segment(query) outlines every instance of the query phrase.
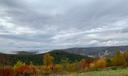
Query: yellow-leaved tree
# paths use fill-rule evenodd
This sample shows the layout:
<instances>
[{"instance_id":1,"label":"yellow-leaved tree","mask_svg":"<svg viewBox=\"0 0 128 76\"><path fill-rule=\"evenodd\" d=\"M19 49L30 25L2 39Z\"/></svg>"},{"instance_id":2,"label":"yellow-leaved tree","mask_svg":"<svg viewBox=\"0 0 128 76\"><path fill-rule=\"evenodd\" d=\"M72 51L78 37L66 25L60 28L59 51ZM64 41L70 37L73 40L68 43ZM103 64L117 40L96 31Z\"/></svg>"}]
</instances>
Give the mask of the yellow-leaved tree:
<instances>
[{"instance_id":1,"label":"yellow-leaved tree","mask_svg":"<svg viewBox=\"0 0 128 76\"><path fill-rule=\"evenodd\" d=\"M47 52L44 56L43 54L43 61L44 65L48 65L46 66L53 64L54 57L48 53Z\"/></svg>"},{"instance_id":2,"label":"yellow-leaved tree","mask_svg":"<svg viewBox=\"0 0 128 76\"><path fill-rule=\"evenodd\" d=\"M54 69L53 63L54 57L48 53L47 53L43 55L43 62L44 64L43 69L43 73L46 74L52 73Z\"/></svg>"},{"instance_id":3,"label":"yellow-leaved tree","mask_svg":"<svg viewBox=\"0 0 128 76\"><path fill-rule=\"evenodd\" d=\"M126 62L127 67L128 65L128 51L127 49L124 53L125 60Z\"/></svg>"},{"instance_id":4,"label":"yellow-leaved tree","mask_svg":"<svg viewBox=\"0 0 128 76\"><path fill-rule=\"evenodd\" d=\"M16 69L18 67L25 65L25 63L24 63L19 60L20 61L16 61L18 62L14 65L14 69Z\"/></svg>"},{"instance_id":5,"label":"yellow-leaved tree","mask_svg":"<svg viewBox=\"0 0 128 76\"><path fill-rule=\"evenodd\" d=\"M121 66L126 65L126 61L124 56L123 53L122 53L118 50L115 54L113 58L112 59L112 64L115 66Z\"/></svg>"}]
</instances>

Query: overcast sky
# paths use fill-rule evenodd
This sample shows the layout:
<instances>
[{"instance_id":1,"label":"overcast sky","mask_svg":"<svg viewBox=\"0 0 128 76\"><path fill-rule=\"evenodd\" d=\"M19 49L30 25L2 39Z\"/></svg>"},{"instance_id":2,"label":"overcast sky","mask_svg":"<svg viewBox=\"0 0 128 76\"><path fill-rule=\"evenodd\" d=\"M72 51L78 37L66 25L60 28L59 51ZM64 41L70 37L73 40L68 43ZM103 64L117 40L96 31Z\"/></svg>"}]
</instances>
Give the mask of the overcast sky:
<instances>
[{"instance_id":1,"label":"overcast sky","mask_svg":"<svg viewBox=\"0 0 128 76\"><path fill-rule=\"evenodd\" d=\"M83 47L108 46L127 45L128 43L128 0L0 0L0 51L3 52L10 52L14 50L29 50L34 49L32 50L39 49L45 50L56 49L64 48L79 47Z\"/></svg>"}]
</instances>

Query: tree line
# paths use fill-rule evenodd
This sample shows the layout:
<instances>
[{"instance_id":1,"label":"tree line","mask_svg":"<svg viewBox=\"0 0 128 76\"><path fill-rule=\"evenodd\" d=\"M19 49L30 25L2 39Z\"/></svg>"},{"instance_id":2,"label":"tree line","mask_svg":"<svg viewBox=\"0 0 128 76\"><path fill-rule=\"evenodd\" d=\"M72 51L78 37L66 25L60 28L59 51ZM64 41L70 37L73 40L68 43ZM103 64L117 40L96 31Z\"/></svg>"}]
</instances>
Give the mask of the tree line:
<instances>
[{"instance_id":1,"label":"tree line","mask_svg":"<svg viewBox=\"0 0 128 76\"><path fill-rule=\"evenodd\" d=\"M30 76L36 74L34 75L39 74L43 75L56 74L63 74L75 72L83 72L99 70L114 69L121 67L125 68L126 67L128 66L128 51L122 52L119 50L112 56L105 56L107 55L102 56L92 59L83 59L79 61L70 62L68 58L61 59L61 62L59 64L55 64L54 62L55 58L51 54L47 53L46 54L42 56L42 60L43 64L41 65L35 65L31 62L28 64L25 63L21 61L17 61L17 63L16 64L12 66L8 66L6 65L2 67L0 67L0 76L22 76L20 75L26 76Z\"/></svg>"}]
</instances>

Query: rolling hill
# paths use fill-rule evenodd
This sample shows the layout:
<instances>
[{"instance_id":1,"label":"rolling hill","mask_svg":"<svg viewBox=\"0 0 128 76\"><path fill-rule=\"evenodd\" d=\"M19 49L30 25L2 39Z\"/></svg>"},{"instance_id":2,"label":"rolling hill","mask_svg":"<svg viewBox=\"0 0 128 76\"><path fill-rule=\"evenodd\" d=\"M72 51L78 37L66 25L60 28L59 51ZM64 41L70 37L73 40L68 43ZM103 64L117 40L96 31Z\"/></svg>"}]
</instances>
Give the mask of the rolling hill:
<instances>
[{"instance_id":1,"label":"rolling hill","mask_svg":"<svg viewBox=\"0 0 128 76\"><path fill-rule=\"evenodd\" d=\"M46 53L40 54L31 54L27 52L23 52L25 53L11 54L2 54L1 52L0 57L0 63L4 65L6 64L7 65L13 65L19 60L28 64L31 62L36 65L40 65L43 64L43 55ZM49 53L55 58L54 63L60 63L61 62L61 58L62 59L68 58L70 62L73 62L78 61L82 59L90 59L90 57L79 55L74 54L67 52L55 50L50 52Z\"/></svg>"}]
</instances>

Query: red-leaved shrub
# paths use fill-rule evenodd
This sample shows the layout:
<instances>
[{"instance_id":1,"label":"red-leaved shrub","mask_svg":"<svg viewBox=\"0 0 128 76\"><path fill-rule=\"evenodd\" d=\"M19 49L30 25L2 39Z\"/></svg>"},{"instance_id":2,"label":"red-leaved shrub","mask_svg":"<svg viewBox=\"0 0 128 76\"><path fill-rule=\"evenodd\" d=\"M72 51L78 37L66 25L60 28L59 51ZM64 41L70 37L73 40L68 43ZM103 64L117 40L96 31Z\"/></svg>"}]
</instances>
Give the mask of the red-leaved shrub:
<instances>
[{"instance_id":1,"label":"red-leaved shrub","mask_svg":"<svg viewBox=\"0 0 128 76\"><path fill-rule=\"evenodd\" d=\"M0 76L14 76L14 72L13 68L9 67L3 67L1 68L0 69Z\"/></svg>"},{"instance_id":2,"label":"red-leaved shrub","mask_svg":"<svg viewBox=\"0 0 128 76\"><path fill-rule=\"evenodd\" d=\"M28 65L24 65L20 66L16 68L15 69L16 74L19 75L26 75L35 74L36 72L36 68L32 67Z\"/></svg>"}]
</instances>

